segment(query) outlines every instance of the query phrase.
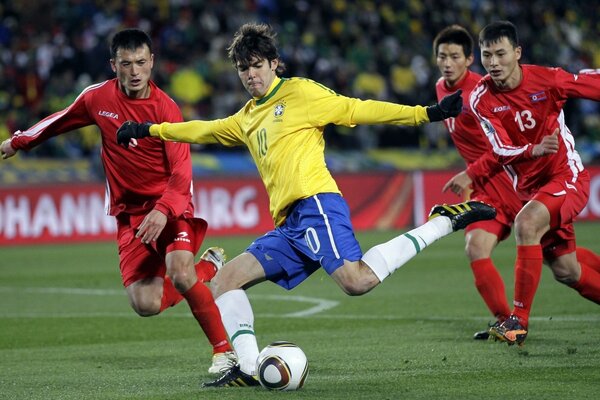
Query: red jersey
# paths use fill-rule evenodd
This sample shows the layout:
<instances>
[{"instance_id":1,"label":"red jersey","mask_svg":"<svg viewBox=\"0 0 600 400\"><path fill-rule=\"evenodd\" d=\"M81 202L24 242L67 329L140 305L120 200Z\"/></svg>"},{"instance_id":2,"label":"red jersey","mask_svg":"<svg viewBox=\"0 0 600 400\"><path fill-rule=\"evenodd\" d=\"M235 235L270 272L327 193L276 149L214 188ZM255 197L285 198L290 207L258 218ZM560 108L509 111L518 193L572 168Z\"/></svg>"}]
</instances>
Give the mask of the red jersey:
<instances>
[{"instance_id":1,"label":"red jersey","mask_svg":"<svg viewBox=\"0 0 600 400\"><path fill-rule=\"evenodd\" d=\"M522 207L522 203L518 198L507 174L503 172L502 168L493 155L490 144L480 128L478 119L474 114L468 101L472 91L482 76L467 69L467 74L452 89L448 89L443 78L439 79L436 84L436 93L439 100L457 90L462 89L463 105L462 112L457 117L444 120L453 141L459 153L467 164L467 174L473 180L471 198L491 204L498 210L496 220L510 227L516 215Z\"/></svg>"},{"instance_id":2,"label":"red jersey","mask_svg":"<svg viewBox=\"0 0 600 400\"><path fill-rule=\"evenodd\" d=\"M102 139L101 157L107 181L106 204L107 214L116 216L123 212L132 215L145 215L154 208L162 212L170 218L178 217L189 213L189 217L193 217L193 206L191 201L192 179L192 170L189 144L170 142L164 142L157 138L149 138L138 141L137 146L131 146L127 149L116 142L116 130L127 120L158 123L165 122L181 122L183 118L177 104L153 83L149 82L151 93L148 99L133 99L126 96L119 88L118 79L114 79L86 87L70 106L47 117L26 131L16 131L10 143L14 149L28 150L54 136L89 125L96 125L100 128Z\"/></svg>"},{"instance_id":3,"label":"red jersey","mask_svg":"<svg viewBox=\"0 0 600 400\"><path fill-rule=\"evenodd\" d=\"M600 74L571 74L559 68L552 68L530 65L520 65L523 74L521 84L512 90L502 91L496 88L490 76L486 75L473 91L470 100L471 107L479 121L498 161L503 164L513 179L513 185L526 201L541 187L552 180L564 181L568 183L574 183L585 169L575 148L573 136L565 123L562 107L568 98L574 97L600 100ZM543 137L551 134L556 128L560 129L560 145L557 154L536 158L532 156L533 145L540 143Z\"/></svg>"}]
</instances>

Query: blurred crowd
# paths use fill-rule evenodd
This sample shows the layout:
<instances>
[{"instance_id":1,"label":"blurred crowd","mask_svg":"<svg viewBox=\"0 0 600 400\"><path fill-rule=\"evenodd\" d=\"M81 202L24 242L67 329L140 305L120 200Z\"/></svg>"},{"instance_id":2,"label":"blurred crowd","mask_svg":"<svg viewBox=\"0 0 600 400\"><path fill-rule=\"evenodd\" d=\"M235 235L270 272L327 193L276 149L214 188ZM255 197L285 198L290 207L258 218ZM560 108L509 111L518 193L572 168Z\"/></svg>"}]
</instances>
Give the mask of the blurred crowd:
<instances>
[{"instance_id":1,"label":"blurred crowd","mask_svg":"<svg viewBox=\"0 0 600 400\"><path fill-rule=\"evenodd\" d=\"M307 76L344 95L385 100L407 104L431 104L435 102L434 84L439 76L432 53L432 41L438 31L449 24L458 23L470 30L475 37L484 25L498 19L507 19L518 25L523 49L523 62L559 66L573 72L588 68L600 68L600 2L580 0L532 0L525 2L518 0L331 0L56 0L33 0L25 2L0 0L0 139L19 129L24 130L44 117L69 105L85 86L113 77L109 62L108 44L112 33L126 27L140 27L152 36L156 58L153 79L179 103L186 119L211 119L231 115L249 99L226 55L226 49L237 27L248 21L268 22L276 29L283 60L287 66L286 76ZM442 124L432 124L419 128L359 127L351 131L342 127L328 127L326 137L329 148L356 150L393 147L445 148L449 144ZM61 137L35 150L33 155L78 158L97 153L99 137L94 126ZM576 136L586 143L600 143L600 126L597 102L574 100L567 104L567 120ZM483 73L476 50L475 70Z\"/></svg>"}]
</instances>

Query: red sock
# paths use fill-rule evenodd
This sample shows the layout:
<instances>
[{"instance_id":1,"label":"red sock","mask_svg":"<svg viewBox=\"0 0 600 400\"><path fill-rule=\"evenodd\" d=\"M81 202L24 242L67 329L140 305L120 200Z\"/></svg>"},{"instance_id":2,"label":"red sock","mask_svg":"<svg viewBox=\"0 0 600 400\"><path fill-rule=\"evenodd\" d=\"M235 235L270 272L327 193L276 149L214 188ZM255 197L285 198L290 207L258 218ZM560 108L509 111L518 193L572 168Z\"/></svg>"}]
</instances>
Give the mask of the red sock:
<instances>
[{"instance_id":1,"label":"red sock","mask_svg":"<svg viewBox=\"0 0 600 400\"><path fill-rule=\"evenodd\" d=\"M216 267L212 262L201 259L198 263L194 265L198 279L203 282L210 282L215 275L217 271Z\"/></svg>"},{"instance_id":2,"label":"red sock","mask_svg":"<svg viewBox=\"0 0 600 400\"><path fill-rule=\"evenodd\" d=\"M506 296L504 283L501 276L495 267L490 257L484 259L476 260L471 262L471 266L475 280L475 286L491 312L498 320L502 321L510 316L510 310Z\"/></svg>"},{"instance_id":3,"label":"red sock","mask_svg":"<svg viewBox=\"0 0 600 400\"><path fill-rule=\"evenodd\" d=\"M163 293L162 297L161 302L160 312L169 307L175 306L177 304L182 300L183 300L183 296L179 293L173 285L171 279L166 275L164 279L163 289Z\"/></svg>"},{"instance_id":4,"label":"red sock","mask_svg":"<svg viewBox=\"0 0 600 400\"><path fill-rule=\"evenodd\" d=\"M231 350L218 308L215 303L211 293L207 286L198 280L190 289L183 294L188 303L193 314L213 347L213 353L219 353Z\"/></svg>"},{"instance_id":5,"label":"red sock","mask_svg":"<svg viewBox=\"0 0 600 400\"><path fill-rule=\"evenodd\" d=\"M577 260L582 264L586 264L590 268L600 273L600 256L588 249L583 247L577 247L576 252Z\"/></svg>"},{"instance_id":6,"label":"red sock","mask_svg":"<svg viewBox=\"0 0 600 400\"><path fill-rule=\"evenodd\" d=\"M580 293L580 295L587 299L596 303L600 305L600 273L595 270L587 265L580 261L581 269L581 273L579 281L573 285L571 287Z\"/></svg>"},{"instance_id":7,"label":"red sock","mask_svg":"<svg viewBox=\"0 0 600 400\"><path fill-rule=\"evenodd\" d=\"M515 265L515 278L514 307L513 314L517 316L524 327L527 327L532 304L541 276L543 260L541 245L517 245L517 257Z\"/></svg>"}]
</instances>

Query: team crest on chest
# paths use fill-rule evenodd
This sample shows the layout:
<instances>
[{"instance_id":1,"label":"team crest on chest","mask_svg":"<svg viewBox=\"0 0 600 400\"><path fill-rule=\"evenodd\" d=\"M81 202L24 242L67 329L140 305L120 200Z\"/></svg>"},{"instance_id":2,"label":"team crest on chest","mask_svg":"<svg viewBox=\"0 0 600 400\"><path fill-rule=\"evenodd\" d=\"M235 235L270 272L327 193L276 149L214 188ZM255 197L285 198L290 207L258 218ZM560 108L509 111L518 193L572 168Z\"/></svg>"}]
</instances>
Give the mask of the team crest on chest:
<instances>
[{"instance_id":1,"label":"team crest on chest","mask_svg":"<svg viewBox=\"0 0 600 400\"><path fill-rule=\"evenodd\" d=\"M274 110L274 117L277 119L281 119L285 111L286 106L285 103L286 102L279 102L275 105Z\"/></svg>"}]
</instances>

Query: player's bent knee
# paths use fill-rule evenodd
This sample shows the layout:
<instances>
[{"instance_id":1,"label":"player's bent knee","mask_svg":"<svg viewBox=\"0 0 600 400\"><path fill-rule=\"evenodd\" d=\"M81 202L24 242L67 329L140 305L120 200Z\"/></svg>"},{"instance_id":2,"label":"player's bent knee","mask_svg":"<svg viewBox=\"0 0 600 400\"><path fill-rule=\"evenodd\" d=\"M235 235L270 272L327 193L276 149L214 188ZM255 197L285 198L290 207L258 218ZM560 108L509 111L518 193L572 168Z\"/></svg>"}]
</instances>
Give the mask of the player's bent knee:
<instances>
[{"instance_id":1,"label":"player's bent knee","mask_svg":"<svg viewBox=\"0 0 600 400\"><path fill-rule=\"evenodd\" d=\"M131 305L133 309L139 316L144 317L150 317L156 315L160 313L160 298L159 301L146 301L148 300L143 301L131 302Z\"/></svg>"}]
</instances>

